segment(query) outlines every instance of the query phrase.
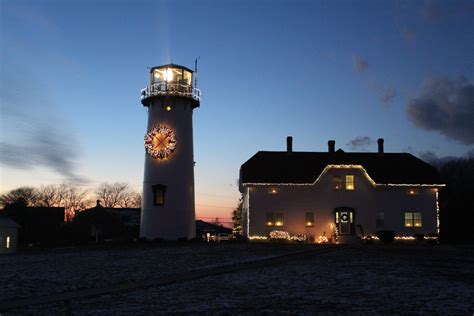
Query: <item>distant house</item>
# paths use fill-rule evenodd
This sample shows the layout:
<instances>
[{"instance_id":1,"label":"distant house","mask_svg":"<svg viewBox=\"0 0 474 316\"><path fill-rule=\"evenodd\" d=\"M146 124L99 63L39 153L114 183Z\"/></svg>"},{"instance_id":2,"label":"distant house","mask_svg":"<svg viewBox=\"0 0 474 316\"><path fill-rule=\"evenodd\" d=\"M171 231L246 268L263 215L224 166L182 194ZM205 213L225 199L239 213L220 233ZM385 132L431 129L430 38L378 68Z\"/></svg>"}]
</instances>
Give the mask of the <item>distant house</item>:
<instances>
[{"instance_id":1,"label":"distant house","mask_svg":"<svg viewBox=\"0 0 474 316\"><path fill-rule=\"evenodd\" d=\"M18 240L18 229L20 226L16 222L9 218L3 215L0 215L0 254L13 253L16 251Z\"/></svg>"},{"instance_id":2,"label":"distant house","mask_svg":"<svg viewBox=\"0 0 474 316\"><path fill-rule=\"evenodd\" d=\"M328 141L328 152L293 152L292 147L292 137L287 138L287 151L275 152L259 151L240 167L240 189L244 196L243 213L243 228L245 236L267 236L271 230L284 230L292 234L303 234L313 239L330 238L338 238L343 241L362 234L373 235L379 230L393 230L399 236L411 236L418 234L437 233L439 226L438 191L443 186L435 168L408 153L384 153L383 139L378 139L378 152L372 153L361 152L347 153L340 149L335 152L335 141Z\"/></svg>"},{"instance_id":3,"label":"distant house","mask_svg":"<svg viewBox=\"0 0 474 316\"><path fill-rule=\"evenodd\" d=\"M30 244L53 245L63 241L62 230L64 223L65 212L63 207L30 207L17 203L6 205L0 213L7 216L20 225L18 239L18 244Z\"/></svg>"},{"instance_id":4,"label":"distant house","mask_svg":"<svg viewBox=\"0 0 474 316\"><path fill-rule=\"evenodd\" d=\"M205 240L208 236L215 236L219 234L232 234L232 229L225 227L221 225L218 225L200 220L196 220L196 238L199 239Z\"/></svg>"},{"instance_id":5,"label":"distant house","mask_svg":"<svg viewBox=\"0 0 474 316\"><path fill-rule=\"evenodd\" d=\"M88 238L92 240L97 241L104 239L126 239L137 238L139 234L140 216L141 208L106 208L101 205L98 199L96 206L85 210L78 213L74 220L74 222L79 229L75 234L81 234L83 238Z\"/></svg>"}]
</instances>

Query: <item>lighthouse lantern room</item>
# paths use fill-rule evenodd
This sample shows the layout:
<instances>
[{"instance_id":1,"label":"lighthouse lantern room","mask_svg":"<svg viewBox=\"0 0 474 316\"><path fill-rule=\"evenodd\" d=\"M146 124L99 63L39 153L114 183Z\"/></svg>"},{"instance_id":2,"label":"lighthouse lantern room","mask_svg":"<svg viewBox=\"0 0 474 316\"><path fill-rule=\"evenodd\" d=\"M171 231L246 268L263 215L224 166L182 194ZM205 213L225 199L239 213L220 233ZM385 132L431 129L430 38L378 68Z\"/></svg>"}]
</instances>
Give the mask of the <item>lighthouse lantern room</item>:
<instances>
[{"instance_id":1,"label":"lighthouse lantern room","mask_svg":"<svg viewBox=\"0 0 474 316\"><path fill-rule=\"evenodd\" d=\"M150 68L150 84L141 90L141 102L148 110L148 117L147 132L144 137L145 157L142 206L140 228L140 236L149 239L163 239L167 240L188 239L195 237L194 169L192 116L194 108L199 107L200 103L200 91L193 84L193 71L185 67L173 64Z\"/></svg>"}]
</instances>

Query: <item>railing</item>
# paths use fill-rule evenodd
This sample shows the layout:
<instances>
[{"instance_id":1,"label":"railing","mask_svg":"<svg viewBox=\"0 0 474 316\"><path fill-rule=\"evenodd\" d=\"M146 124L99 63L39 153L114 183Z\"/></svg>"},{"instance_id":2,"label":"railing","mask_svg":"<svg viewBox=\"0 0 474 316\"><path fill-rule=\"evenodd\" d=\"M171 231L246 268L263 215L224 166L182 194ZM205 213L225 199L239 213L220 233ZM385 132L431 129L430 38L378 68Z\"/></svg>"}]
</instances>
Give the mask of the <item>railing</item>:
<instances>
[{"instance_id":1,"label":"railing","mask_svg":"<svg viewBox=\"0 0 474 316\"><path fill-rule=\"evenodd\" d=\"M176 95L180 96L189 97L195 100L200 101L201 97L201 92L200 90L189 85L182 84L176 83L168 83L164 82L162 83L156 83L152 85L148 86L141 90L140 94L141 96L141 100L145 99L149 97L161 95Z\"/></svg>"}]
</instances>

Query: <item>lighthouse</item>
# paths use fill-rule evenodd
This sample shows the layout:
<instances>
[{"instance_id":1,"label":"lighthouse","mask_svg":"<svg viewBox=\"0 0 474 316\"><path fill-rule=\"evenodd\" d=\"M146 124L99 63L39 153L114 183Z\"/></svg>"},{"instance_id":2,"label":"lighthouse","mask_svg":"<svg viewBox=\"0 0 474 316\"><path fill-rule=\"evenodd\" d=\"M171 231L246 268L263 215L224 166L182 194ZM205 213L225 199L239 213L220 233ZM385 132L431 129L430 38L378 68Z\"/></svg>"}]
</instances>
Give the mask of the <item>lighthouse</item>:
<instances>
[{"instance_id":1,"label":"lighthouse","mask_svg":"<svg viewBox=\"0 0 474 316\"><path fill-rule=\"evenodd\" d=\"M193 127L192 120L193 110L200 106L200 91L193 86L193 71L185 67L174 64L151 67L149 85L141 90L141 103L148 109L148 118L147 129L144 139L145 158L142 205L140 227L140 236L149 239L162 239L167 240L190 239L195 237L194 167L193 146Z\"/></svg>"}]
</instances>

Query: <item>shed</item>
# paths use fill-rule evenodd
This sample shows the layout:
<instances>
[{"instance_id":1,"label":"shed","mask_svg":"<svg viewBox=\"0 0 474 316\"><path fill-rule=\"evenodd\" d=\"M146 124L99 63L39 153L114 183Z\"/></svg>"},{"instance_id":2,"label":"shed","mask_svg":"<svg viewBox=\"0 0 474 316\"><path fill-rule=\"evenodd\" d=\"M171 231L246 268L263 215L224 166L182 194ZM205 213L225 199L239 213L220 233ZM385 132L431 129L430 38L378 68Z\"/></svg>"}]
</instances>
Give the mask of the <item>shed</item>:
<instances>
[{"instance_id":1,"label":"shed","mask_svg":"<svg viewBox=\"0 0 474 316\"><path fill-rule=\"evenodd\" d=\"M18 230L20 226L13 220L3 215L0 215L0 254L12 253L16 252L17 245L18 239Z\"/></svg>"}]
</instances>

